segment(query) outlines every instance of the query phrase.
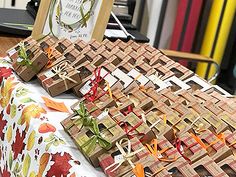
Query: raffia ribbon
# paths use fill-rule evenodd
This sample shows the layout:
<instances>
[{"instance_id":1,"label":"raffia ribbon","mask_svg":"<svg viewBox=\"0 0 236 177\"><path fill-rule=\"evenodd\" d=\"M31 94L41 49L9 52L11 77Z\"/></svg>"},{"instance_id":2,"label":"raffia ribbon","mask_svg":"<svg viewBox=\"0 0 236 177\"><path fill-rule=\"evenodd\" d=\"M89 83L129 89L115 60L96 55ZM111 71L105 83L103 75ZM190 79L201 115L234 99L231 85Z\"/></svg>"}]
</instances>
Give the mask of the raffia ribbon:
<instances>
[{"instance_id":1,"label":"raffia ribbon","mask_svg":"<svg viewBox=\"0 0 236 177\"><path fill-rule=\"evenodd\" d=\"M149 128L151 129L155 127L160 121L161 123L161 119L158 119L157 121L152 124Z\"/></svg>"},{"instance_id":2,"label":"raffia ribbon","mask_svg":"<svg viewBox=\"0 0 236 177\"><path fill-rule=\"evenodd\" d=\"M109 166L105 168L105 172L106 171L115 166L116 166L115 168L110 171L113 172L119 168L123 163L128 162L130 166L131 166L136 177L152 177L159 173L166 168L163 167L157 171L153 174L149 173L150 172L145 172L143 165L139 163L135 165L132 161L132 158L137 154L146 149L145 148L145 147L142 148L133 152L130 151L132 151L131 147L131 143L130 140L126 139L122 139L118 142L116 142L116 145L119 151L121 152L122 158L119 162L115 162ZM127 152L126 152L122 146L122 143L125 141L129 142L128 143L128 147L126 148Z\"/></svg>"},{"instance_id":3,"label":"raffia ribbon","mask_svg":"<svg viewBox=\"0 0 236 177\"><path fill-rule=\"evenodd\" d=\"M131 145L131 141L126 138L124 139L122 139L118 142L116 142L116 145L119 151L121 152L122 158L119 162L115 162L107 167L106 166L105 171L109 170L110 169L115 166L116 166L115 168L110 171L113 172L119 168L124 162L128 162L132 168L133 169L135 168L135 164L132 162L132 158L137 154L144 150L145 149L144 147L140 149L133 152L132 153ZM128 142L127 153L122 146L122 145L126 140Z\"/></svg>"},{"instance_id":4,"label":"raffia ribbon","mask_svg":"<svg viewBox=\"0 0 236 177\"><path fill-rule=\"evenodd\" d=\"M44 82L49 79L57 75L58 75L58 77L62 79L64 82L66 89L67 90L68 90L68 86L66 82L66 80L73 81L71 82L77 83L77 81L67 76L68 75L66 71L69 67L72 67L67 63L69 62L66 61L62 62L62 63L55 66L50 69L55 73L52 76L47 78L42 81L43 82Z\"/></svg>"}]
</instances>

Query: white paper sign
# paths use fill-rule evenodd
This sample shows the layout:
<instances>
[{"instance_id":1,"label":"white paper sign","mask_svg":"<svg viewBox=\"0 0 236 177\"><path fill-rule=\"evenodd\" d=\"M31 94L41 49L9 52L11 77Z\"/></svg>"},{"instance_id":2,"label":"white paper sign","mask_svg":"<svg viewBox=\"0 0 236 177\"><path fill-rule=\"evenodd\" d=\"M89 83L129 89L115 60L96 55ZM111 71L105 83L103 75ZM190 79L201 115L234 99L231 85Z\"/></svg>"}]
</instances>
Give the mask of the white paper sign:
<instances>
[{"instance_id":1,"label":"white paper sign","mask_svg":"<svg viewBox=\"0 0 236 177\"><path fill-rule=\"evenodd\" d=\"M101 7L102 1L100 0L86 0L88 1L80 0L57 0L54 7L53 6L49 7L52 9L52 18L50 19L50 10L44 27L43 34L47 34L51 31L49 23L52 21L53 32L59 39L63 37L65 37L69 39L73 42L79 38L83 39L84 41L88 41L90 40L92 35L93 29L97 20L98 15Z\"/></svg>"},{"instance_id":2,"label":"white paper sign","mask_svg":"<svg viewBox=\"0 0 236 177\"><path fill-rule=\"evenodd\" d=\"M14 49L13 49L8 52L8 53L10 57L16 53L17 51Z\"/></svg>"},{"instance_id":3,"label":"white paper sign","mask_svg":"<svg viewBox=\"0 0 236 177\"><path fill-rule=\"evenodd\" d=\"M96 118L99 120L101 120L108 116L110 114L106 111L104 111Z\"/></svg>"},{"instance_id":4,"label":"white paper sign","mask_svg":"<svg viewBox=\"0 0 236 177\"><path fill-rule=\"evenodd\" d=\"M114 158L115 163L118 163L124 160L123 155L121 153L120 155L116 155Z\"/></svg>"},{"instance_id":5,"label":"white paper sign","mask_svg":"<svg viewBox=\"0 0 236 177\"><path fill-rule=\"evenodd\" d=\"M106 37L113 38L111 37L115 38L119 38L117 37L121 38L125 38L126 40L127 36L122 30L107 29L106 28L105 35Z\"/></svg>"},{"instance_id":6,"label":"white paper sign","mask_svg":"<svg viewBox=\"0 0 236 177\"><path fill-rule=\"evenodd\" d=\"M44 74L47 78L51 78L55 76L55 74L50 70L46 71Z\"/></svg>"}]
</instances>

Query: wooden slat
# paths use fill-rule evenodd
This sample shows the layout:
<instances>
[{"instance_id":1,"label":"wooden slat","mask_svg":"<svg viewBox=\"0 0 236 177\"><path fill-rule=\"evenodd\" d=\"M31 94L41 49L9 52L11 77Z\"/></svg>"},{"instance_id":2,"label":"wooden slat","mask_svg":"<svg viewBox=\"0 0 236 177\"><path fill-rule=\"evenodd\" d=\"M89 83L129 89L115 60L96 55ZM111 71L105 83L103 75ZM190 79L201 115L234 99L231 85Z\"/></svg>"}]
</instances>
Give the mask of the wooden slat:
<instances>
[{"instance_id":1,"label":"wooden slat","mask_svg":"<svg viewBox=\"0 0 236 177\"><path fill-rule=\"evenodd\" d=\"M171 57L179 59L185 59L189 60L187 59L194 61L204 62L208 62L212 63L214 62L213 59L202 55L189 53L185 52L181 52L172 50L160 49L161 52L171 58Z\"/></svg>"}]
</instances>

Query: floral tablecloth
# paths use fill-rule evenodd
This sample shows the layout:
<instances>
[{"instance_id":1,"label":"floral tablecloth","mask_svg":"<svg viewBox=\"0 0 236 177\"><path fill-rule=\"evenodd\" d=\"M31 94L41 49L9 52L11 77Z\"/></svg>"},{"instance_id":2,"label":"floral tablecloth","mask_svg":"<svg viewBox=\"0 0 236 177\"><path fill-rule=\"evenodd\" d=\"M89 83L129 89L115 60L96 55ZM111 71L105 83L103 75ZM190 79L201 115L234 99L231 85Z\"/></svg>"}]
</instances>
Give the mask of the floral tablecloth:
<instances>
[{"instance_id":1,"label":"floral tablecloth","mask_svg":"<svg viewBox=\"0 0 236 177\"><path fill-rule=\"evenodd\" d=\"M71 139L64 131L60 123L69 114L54 111L47 108L43 103L41 96L47 94L35 81L29 84L25 84L20 81L15 74L8 71L9 65L6 58L0 60L0 73L10 73L7 75L5 74L1 82L0 93L0 140L0 163L1 173L3 177L19 177L23 176L36 177L45 177L43 176L52 177L67 177L65 176L74 177L101 177L105 176L100 170L92 167L89 163L77 149ZM59 101L63 101L68 107L77 100L71 95L64 95L64 99L60 97Z\"/></svg>"}]
</instances>

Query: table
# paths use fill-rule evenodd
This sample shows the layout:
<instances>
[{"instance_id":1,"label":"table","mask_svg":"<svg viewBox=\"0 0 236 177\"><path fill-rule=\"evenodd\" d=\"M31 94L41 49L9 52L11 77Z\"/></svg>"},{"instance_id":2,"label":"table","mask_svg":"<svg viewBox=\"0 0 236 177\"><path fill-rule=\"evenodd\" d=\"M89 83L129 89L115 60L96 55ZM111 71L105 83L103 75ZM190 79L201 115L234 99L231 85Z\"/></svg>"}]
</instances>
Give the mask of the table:
<instances>
[{"instance_id":1,"label":"table","mask_svg":"<svg viewBox=\"0 0 236 177\"><path fill-rule=\"evenodd\" d=\"M0 44L1 42L0 51L0 56L2 56L2 57L6 55L6 51L24 39L22 37L18 37L13 35L0 33Z\"/></svg>"},{"instance_id":2,"label":"table","mask_svg":"<svg viewBox=\"0 0 236 177\"><path fill-rule=\"evenodd\" d=\"M0 137L1 141L0 146L0 173L3 177L20 176L28 176L33 177L37 176L58 177L65 176L74 177L102 177L106 175L98 169L93 168L76 147L72 140L66 133L60 123L63 119L67 117L69 113L63 113L54 111L47 108L43 103L41 96L47 96L48 94L34 81L29 84L24 83L13 73L7 78L3 79L0 89L0 112ZM59 101L63 101L68 107L76 102L76 98L71 94L65 94L56 98ZM6 72L10 65L7 58L5 58L0 60L0 71Z\"/></svg>"}]
</instances>

